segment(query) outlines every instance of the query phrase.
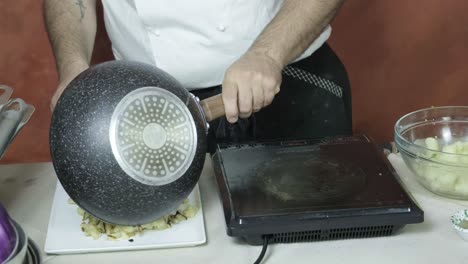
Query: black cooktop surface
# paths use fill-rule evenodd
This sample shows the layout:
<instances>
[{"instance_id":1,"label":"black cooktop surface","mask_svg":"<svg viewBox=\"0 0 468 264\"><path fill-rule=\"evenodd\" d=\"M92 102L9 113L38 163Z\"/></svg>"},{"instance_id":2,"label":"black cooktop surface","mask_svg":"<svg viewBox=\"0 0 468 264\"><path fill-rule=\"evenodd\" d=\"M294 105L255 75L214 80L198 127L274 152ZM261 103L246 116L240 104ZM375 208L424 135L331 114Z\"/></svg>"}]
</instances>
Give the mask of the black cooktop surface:
<instances>
[{"instance_id":1,"label":"black cooktop surface","mask_svg":"<svg viewBox=\"0 0 468 264\"><path fill-rule=\"evenodd\" d=\"M354 226L377 224L377 222L367 223L363 217L362 224L356 221L356 216L381 216L389 220L389 224L395 223L402 224L422 221L422 213L394 175L394 170L380 149L364 135L350 137L340 137L317 140L308 140L220 146L214 158L214 166L222 200L229 234L243 236L252 233L270 233L278 230L278 226L284 227L291 226L291 230L302 230L298 226L308 221L316 224L307 228L325 229L329 227L351 226L345 222L340 225L340 220L346 221L346 218L353 217ZM399 221L392 222L396 216ZM300 221L299 225L293 224ZM268 226L272 227L270 232Z\"/></svg>"}]
</instances>

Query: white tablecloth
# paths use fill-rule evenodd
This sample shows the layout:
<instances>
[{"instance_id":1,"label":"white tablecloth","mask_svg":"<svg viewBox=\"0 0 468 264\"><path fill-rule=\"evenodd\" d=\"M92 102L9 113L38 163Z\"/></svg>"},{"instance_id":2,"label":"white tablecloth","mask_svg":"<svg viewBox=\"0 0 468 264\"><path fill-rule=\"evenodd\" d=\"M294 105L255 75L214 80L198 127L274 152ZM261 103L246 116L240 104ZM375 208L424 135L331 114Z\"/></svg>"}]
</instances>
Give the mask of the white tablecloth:
<instances>
[{"instance_id":1,"label":"white tablecloth","mask_svg":"<svg viewBox=\"0 0 468 264\"><path fill-rule=\"evenodd\" d=\"M468 243L463 241L452 229L449 219L452 214L461 209L468 207L468 202L447 199L432 194L417 183L398 155L391 154L389 158L405 185L425 212L425 220L424 224L408 225L396 235L388 237L291 244L273 244L268 249L264 263L323 263L332 264L337 263L382 264L386 263L463 264L468 264ZM207 160L200 182L207 235L207 243L201 246L186 248L100 253L81 255L48 256L44 254L43 259L46 264L103 263L129 263L134 264L145 263L218 263L253 263L262 248L248 245L241 241L227 236L221 204L218 195L210 159ZM6 206L12 217L20 223L29 235L39 246L43 250L56 179L51 163L38 163L35 164L0 165L0 201Z\"/></svg>"}]
</instances>

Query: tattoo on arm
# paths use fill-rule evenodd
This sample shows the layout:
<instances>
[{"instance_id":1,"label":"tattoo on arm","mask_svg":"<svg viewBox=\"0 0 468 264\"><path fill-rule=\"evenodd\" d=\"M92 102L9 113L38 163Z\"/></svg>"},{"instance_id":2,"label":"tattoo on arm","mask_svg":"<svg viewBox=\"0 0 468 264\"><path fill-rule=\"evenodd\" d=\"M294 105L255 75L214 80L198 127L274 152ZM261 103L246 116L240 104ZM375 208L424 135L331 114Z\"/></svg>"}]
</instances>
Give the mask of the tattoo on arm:
<instances>
[{"instance_id":1,"label":"tattoo on arm","mask_svg":"<svg viewBox=\"0 0 468 264\"><path fill-rule=\"evenodd\" d=\"M82 0L75 0L75 4L79 7L80 11L80 21L82 21L83 20L86 8Z\"/></svg>"}]
</instances>

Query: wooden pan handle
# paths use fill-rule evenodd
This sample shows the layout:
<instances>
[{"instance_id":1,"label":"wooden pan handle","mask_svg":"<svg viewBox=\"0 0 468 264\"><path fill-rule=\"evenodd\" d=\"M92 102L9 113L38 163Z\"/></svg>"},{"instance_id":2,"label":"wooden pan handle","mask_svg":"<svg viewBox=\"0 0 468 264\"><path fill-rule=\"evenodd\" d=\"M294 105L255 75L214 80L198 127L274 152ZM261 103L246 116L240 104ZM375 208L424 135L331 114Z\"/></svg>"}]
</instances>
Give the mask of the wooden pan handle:
<instances>
[{"instance_id":1,"label":"wooden pan handle","mask_svg":"<svg viewBox=\"0 0 468 264\"><path fill-rule=\"evenodd\" d=\"M225 115L225 110L221 94L214 96L205 99L200 102L201 105L205 113L206 118L208 122L209 122Z\"/></svg>"}]
</instances>

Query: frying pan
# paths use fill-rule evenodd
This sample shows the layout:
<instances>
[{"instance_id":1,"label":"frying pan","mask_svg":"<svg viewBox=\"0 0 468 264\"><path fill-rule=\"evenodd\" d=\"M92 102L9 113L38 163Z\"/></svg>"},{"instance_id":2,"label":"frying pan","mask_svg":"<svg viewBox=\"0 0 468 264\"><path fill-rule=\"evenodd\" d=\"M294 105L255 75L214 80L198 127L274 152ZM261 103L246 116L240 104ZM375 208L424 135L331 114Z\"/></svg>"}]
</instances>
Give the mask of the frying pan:
<instances>
[{"instance_id":1,"label":"frying pan","mask_svg":"<svg viewBox=\"0 0 468 264\"><path fill-rule=\"evenodd\" d=\"M208 122L224 115L224 108L220 94L200 101L185 89L178 81L162 70L147 64L128 61L112 61L96 65L84 71L69 84L58 101L52 116L50 131L50 147L53 165L60 182L72 200L89 213L106 222L121 225L135 225L149 223L173 211L192 191L199 179L204 163L206 152L206 136L208 129Z\"/></svg>"}]
</instances>

